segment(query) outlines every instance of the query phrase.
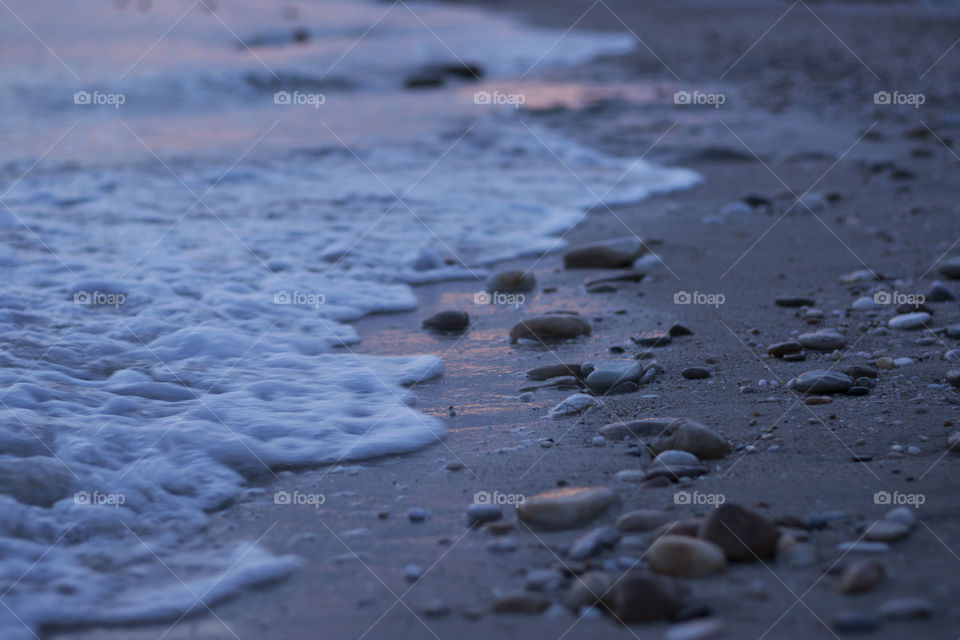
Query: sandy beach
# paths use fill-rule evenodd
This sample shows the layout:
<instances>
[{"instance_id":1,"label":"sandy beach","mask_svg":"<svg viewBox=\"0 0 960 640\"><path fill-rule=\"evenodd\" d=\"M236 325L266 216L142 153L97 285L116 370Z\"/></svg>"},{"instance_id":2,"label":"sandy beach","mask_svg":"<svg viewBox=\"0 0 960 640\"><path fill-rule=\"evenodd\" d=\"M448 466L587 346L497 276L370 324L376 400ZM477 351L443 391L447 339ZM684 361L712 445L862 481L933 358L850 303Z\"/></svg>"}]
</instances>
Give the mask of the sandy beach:
<instances>
[{"instance_id":1,"label":"sandy beach","mask_svg":"<svg viewBox=\"0 0 960 640\"><path fill-rule=\"evenodd\" d=\"M948 371L960 368L959 340L945 329L960 322L958 301L931 301L934 281L960 297L960 280L940 273L943 263L960 254L960 220L956 199L960 160L951 145L960 131L955 111L960 53L955 44L960 12L952 5L885 3L653 3L471 2L542 26L630 33L642 42L634 51L527 82L488 87L527 95L520 121L561 131L591 149L697 171L700 184L636 203L596 207L564 236L570 246L642 238L644 258L634 268L564 268L564 250L490 265L491 273L517 268L537 278L519 304L475 304L483 280L463 280L418 286L416 311L369 316L355 323L362 341L349 350L375 355L437 355L444 361L443 376L411 387L419 411L443 420L449 432L440 442L410 454L319 468L287 470L249 481L246 497L212 514L208 532L221 541L253 540L272 552L302 557L300 571L219 603L198 602L192 616L131 627L49 629L42 637L60 640L101 639L510 638L835 638L857 630L872 638L956 638L960 625L960 529L954 480L958 458L946 444L960 418L960 388L948 381ZM627 571L648 571L653 533L621 527L619 540L573 560L570 549L580 537L638 509L686 526L668 537L700 541L695 532L719 502L744 507L780 529L775 553L747 561L729 561L706 576L670 578L690 588L682 607L650 622L624 624L601 606L569 607L570 593L591 572L621 578ZM654 478L647 438L598 437L605 424L669 416L697 421L730 443L730 451L677 482ZM561 388L525 375L538 366L628 360L654 372L628 394L593 394L595 404L576 414L551 420L547 414L584 385ZM609 487L617 502L578 525L550 531L517 517L515 504L556 488ZM510 343L509 334L516 323L557 311L575 312L591 326L589 335L554 343ZM854 364L867 368L844 388L867 384L864 394L798 391L786 383L808 371L840 372ZM804 359L772 357L769 346L830 329L842 338L838 348L815 349L804 344ZM911 329L896 329L897 304L854 304L880 292L905 303L922 295L931 314ZM444 310L466 311L471 323L463 333L440 334L421 328L422 320ZM485 526L468 527L467 510L480 493L503 501L502 517ZM865 530L898 506L906 506L914 520L884 542ZM692 332L655 347L637 343L637 334L665 331L678 324ZM322 504L276 504L276 494L322 496ZM877 103L875 92L896 96L924 96L921 105ZM584 283L623 272L643 272L640 282ZM906 598L923 599L902 616L882 613ZM843 586L856 578L868 583L862 589Z\"/></svg>"}]
</instances>

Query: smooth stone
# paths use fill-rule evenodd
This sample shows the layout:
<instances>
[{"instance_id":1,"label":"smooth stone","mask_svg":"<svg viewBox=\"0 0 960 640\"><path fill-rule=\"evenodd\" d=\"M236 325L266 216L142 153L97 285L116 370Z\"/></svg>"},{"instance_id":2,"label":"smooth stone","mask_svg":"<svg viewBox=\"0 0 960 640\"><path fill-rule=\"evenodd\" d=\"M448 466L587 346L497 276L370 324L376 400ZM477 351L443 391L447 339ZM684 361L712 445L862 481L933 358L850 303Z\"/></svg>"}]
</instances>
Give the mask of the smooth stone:
<instances>
[{"instance_id":1,"label":"smooth stone","mask_svg":"<svg viewBox=\"0 0 960 640\"><path fill-rule=\"evenodd\" d=\"M626 282L638 282L642 281L646 274L641 271L627 271L621 273L593 278L589 278L584 281L584 285L589 288L599 285Z\"/></svg>"},{"instance_id":2,"label":"smooth stone","mask_svg":"<svg viewBox=\"0 0 960 640\"><path fill-rule=\"evenodd\" d=\"M805 372L789 381L788 386L801 393L826 393L843 392L855 385L854 379L847 375L839 372L824 370L814 370Z\"/></svg>"},{"instance_id":3,"label":"smooth stone","mask_svg":"<svg viewBox=\"0 0 960 640\"><path fill-rule=\"evenodd\" d=\"M631 340L635 343L642 346L651 346L656 347L668 345L672 340L672 335L667 331L648 331L638 333L632 336Z\"/></svg>"},{"instance_id":4,"label":"smooth stone","mask_svg":"<svg viewBox=\"0 0 960 640\"><path fill-rule=\"evenodd\" d=\"M799 342L793 341L784 341L786 342L781 342L770 345L767 350L768 354L778 357L782 357L786 354L801 351L803 347Z\"/></svg>"},{"instance_id":5,"label":"smooth stone","mask_svg":"<svg viewBox=\"0 0 960 640\"><path fill-rule=\"evenodd\" d=\"M815 300L810 298L802 297L780 297L775 300L776 306L791 308L807 306L811 307L815 305Z\"/></svg>"},{"instance_id":6,"label":"smooth stone","mask_svg":"<svg viewBox=\"0 0 960 640\"><path fill-rule=\"evenodd\" d=\"M668 331L671 337L677 337L694 335L694 332L688 328L680 324L673 324Z\"/></svg>"},{"instance_id":7,"label":"smooth stone","mask_svg":"<svg viewBox=\"0 0 960 640\"><path fill-rule=\"evenodd\" d=\"M858 560L847 565L841 574L836 586L838 591L849 594L865 592L871 590L884 581L886 574L883 565L876 561Z\"/></svg>"},{"instance_id":8,"label":"smooth stone","mask_svg":"<svg viewBox=\"0 0 960 640\"><path fill-rule=\"evenodd\" d=\"M949 326L945 329L947 336L951 338L960 338L960 323L954 324Z\"/></svg>"},{"instance_id":9,"label":"smooth stone","mask_svg":"<svg viewBox=\"0 0 960 640\"><path fill-rule=\"evenodd\" d=\"M405 579L410 582L414 582L418 580L423 574L423 570L419 565L413 564L407 564L404 568L402 573Z\"/></svg>"},{"instance_id":10,"label":"smooth stone","mask_svg":"<svg viewBox=\"0 0 960 640\"><path fill-rule=\"evenodd\" d=\"M639 470L631 469L619 470L615 475L616 479L623 482L634 483L640 483L647 479L646 472Z\"/></svg>"},{"instance_id":11,"label":"smooth stone","mask_svg":"<svg viewBox=\"0 0 960 640\"><path fill-rule=\"evenodd\" d=\"M419 507L413 507L408 510L407 515L410 522L415 523L422 522L430 518L431 514L429 511Z\"/></svg>"},{"instance_id":12,"label":"smooth stone","mask_svg":"<svg viewBox=\"0 0 960 640\"><path fill-rule=\"evenodd\" d=\"M886 542L894 542L902 539L909 535L911 529L909 525L905 525L891 520L884 519L876 522L869 526L865 533L864 538L869 541Z\"/></svg>"},{"instance_id":13,"label":"smooth stone","mask_svg":"<svg viewBox=\"0 0 960 640\"><path fill-rule=\"evenodd\" d=\"M680 520L674 520L658 527L651 532L648 540L649 544L666 535L677 535L697 538L703 523L703 518L687 518Z\"/></svg>"},{"instance_id":14,"label":"smooth stone","mask_svg":"<svg viewBox=\"0 0 960 640\"><path fill-rule=\"evenodd\" d=\"M422 323L423 327L440 332L457 332L462 331L469 327L469 315L464 311L447 310L435 314L423 320Z\"/></svg>"},{"instance_id":15,"label":"smooth stone","mask_svg":"<svg viewBox=\"0 0 960 640\"><path fill-rule=\"evenodd\" d=\"M660 452L654 459L652 463L667 466L695 466L700 464L700 460L694 455L686 451L678 450L668 450Z\"/></svg>"},{"instance_id":16,"label":"smooth stone","mask_svg":"<svg viewBox=\"0 0 960 640\"><path fill-rule=\"evenodd\" d=\"M669 450L677 450L689 452L702 460L716 459L721 458L732 452L732 447L728 441L708 427L692 420L681 417L665 428L649 446L654 455Z\"/></svg>"},{"instance_id":17,"label":"smooth stone","mask_svg":"<svg viewBox=\"0 0 960 640\"><path fill-rule=\"evenodd\" d=\"M797 340L806 348L821 351L832 351L836 349L840 349L845 346L846 341L842 335L834 331L829 331L826 330L802 334L798 336Z\"/></svg>"},{"instance_id":18,"label":"smooth stone","mask_svg":"<svg viewBox=\"0 0 960 640\"><path fill-rule=\"evenodd\" d=\"M524 578L524 585L527 590L536 591L555 591L563 580L563 575L559 570L553 569L541 569L527 572Z\"/></svg>"},{"instance_id":19,"label":"smooth stone","mask_svg":"<svg viewBox=\"0 0 960 640\"><path fill-rule=\"evenodd\" d=\"M886 601L879 605L877 609L877 613L880 617L893 620L905 620L927 618L933 615L935 608L932 602L926 598L918 597L905 597Z\"/></svg>"},{"instance_id":20,"label":"smooth stone","mask_svg":"<svg viewBox=\"0 0 960 640\"><path fill-rule=\"evenodd\" d=\"M929 302L946 302L955 301L957 298L949 288L943 283L939 281L935 281L929 287L925 295L925 300Z\"/></svg>"},{"instance_id":21,"label":"smooth stone","mask_svg":"<svg viewBox=\"0 0 960 640\"><path fill-rule=\"evenodd\" d=\"M677 418L648 418L633 421L613 423L605 425L599 429L598 433L609 441L620 441L628 438L637 439L643 439L660 436Z\"/></svg>"},{"instance_id":22,"label":"smooth stone","mask_svg":"<svg viewBox=\"0 0 960 640\"><path fill-rule=\"evenodd\" d=\"M856 379L864 377L875 378L878 376L878 371L869 366L859 365L848 365L842 368L841 371L852 378Z\"/></svg>"},{"instance_id":23,"label":"smooth stone","mask_svg":"<svg viewBox=\"0 0 960 640\"><path fill-rule=\"evenodd\" d=\"M689 588L680 582L665 578L641 569L633 569L624 574L613 589L610 608L614 616L624 624L642 623L671 618L686 607Z\"/></svg>"},{"instance_id":24,"label":"smooth stone","mask_svg":"<svg viewBox=\"0 0 960 640\"><path fill-rule=\"evenodd\" d=\"M584 394L575 394L566 398L548 412L549 419L557 419L579 414L596 404L596 399L592 396Z\"/></svg>"},{"instance_id":25,"label":"smooth stone","mask_svg":"<svg viewBox=\"0 0 960 640\"><path fill-rule=\"evenodd\" d=\"M893 329L902 330L910 330L922 328L931 320L931 314L920 311L896 316L888 321L888 326Z\"/></svg>"},{"instance_id":26,"label":"smooth stone","mask_svg":"<svg viewBox=\"0 0 960 640\"><path fill-rule=\"evenodd\" d=\"M776 526L760 515L734 503L725 503L711 510L701 527L699 534L701 538L713 542L721 547L730 560L751 561L772 555L775 551L780 533Z\"/></svg>"},{"instance_id":27,"label":"smooth stone","mask_svg":"<svg viewBox=\"0 0 960 640\"><path fill-rule=\"evenodd\" d=\"M946 373L946 381L953 386L960 387L960 370L951 370Z\"/></svg>"},{"instance_id":28,"label":"smooth stone","mask_svg":"<svg viewBox=\"0 0 960 640\"><path fill-rule=\"evenodd\" d=\"M870 390L867 386L855 386L850 388L846 391L846 395L853 397L868 395Z\"/></svg>"},{"instance_id":29,"label":"smooth stone","mask_svg":"<svg viewBox=\"0 0 960 640\"><path fill-rule=\"evenodd\" d=\"M569 250L563 254L564 267L568 269L591 268L608 268L613 269L630 267L636 259L646 252L646 248L643 242L634 238L628 238L605 242L593 243Z\"/></svg>"},{"instance_id":30,"label":"smooth stone","mask_svg":"<svg viewBox=\"0 0 960 640\"><path fill-rule=\"evenodd\" d=\"M641 378L644 372L644 364L635 360L605 360L584 363L581 367L581 371L586 377L584 381L589 388L598 393L604 393L624 382L636 382Z\"/></svg>"},{"instance_id":31,"label":"smooth stone","mask_svg":"<svg viewBox=\"0 0 960 640\"><path fill-rule=\"evenodd\" d=\"M615 525L620 531L633 533L649 531L674 520L674 516L672 514L662 511L647 509L640 509L627 512L623 514L615 521Z\"/></svg>"},{"instance_id":32,"label":"smooth stone","mask_svg":"<svg viewBox=\"0 0 960 640\"><path fill-rule=\"evenodd\" d=\"M645 557L654 572L677 577L702 577L722 570L726 565L726 557L722 548L711 542L685 536L665 535L651 544Z\"/></svg>"},{"instance_id":33,"label":"smooth stone","mask_svg":"<svg viewBox=\"0 0 960 640\"><path fill-rule=\"evenodd\" d=\"M683 466L677 465L652 465L646 472L646 479L651 480L662 477L674 481L679 481L684 478L694 478L704 475L709 472L708 468L702 465Z\"/></svg>"},{"instance_id":34,"label":"smooth stone","mask_svg":"<svg viewBox=\"0 0 960 640\"><path fill-rule=\"evenodd\" d=\"M836 612L831 621L831 626L835 631L847 633L865 632L875 630L879 625L879 619L877 615L871 612L852 610L847 609Z\"/></svg>"},{"instance_id":35,"label":"smooth stone","mask_svg":"<svg viewBox=\"0 0 960 640\"><path fill-rule=\"evenodd\" d=\"M474 526L498 520L502 517L503 511L501 506L493 504L486 504L476 503L468 506L466 511L467 525Z\"/></svg>"},{"instance_id":36,"label":"smooth stone","mask_svg":"<svg viewBox=\"0 0 960 640\"><path fill-rule=\"evenodd\" d=\"M794 362L804 361L806 358L806 351L798 351L798 352L785 353L782 357L783 361Z\"/></svg>"},{"instance_id":37,"label":"smooth stone","mask_svg":"<svg viewBox=\"0 0 960 640\"><path fill-rule=\"evenodd\" d=\"M863 296L858 298L850 305L853 310L863 311L872 310L881 308L881 306L876 302L872 296Z\"/></svg>"},{"instance_id":38,"label":"smooth stone","mask_svg":"<svg viewBox=\"0 0 960 640\"><path fill-rule=\"evenodd\" d=\"M497 272L490 277L486 283L486 291L492 293L505 293L528 292L533 290L536 285L536 279L533 273L526 272L518 269L511 269Z\"/></svg>"},{"instance_id":39,"label":"smooth stone","mask_svg":"<svg viewBox=\"0 0 960 640\"><path fill-rule=\"evenodd\" d=\"M840 281L846 284L851 284L859 282L873 281L879 279L877 273L869 269L860 269L841 276Z\"/></svg>"},{"instance_id":40,"label":"smooth stone","mask_svg":"<svg viewBox=\"0 0 960 640\"><path fill-rule=\"evenodd\" d=\"M526 339L540 340L545 342L571 339L584 335L589 335L591 331L589 324L580 316L568 314L550 314L522 321L513 326L509 334L511 341Z\"/></svg>"},{"instance_id":41,"label":"smooth stone","mask_svg":"<svg viewBox=\"0 0 960 640\"><path fill-rule=\"evenodd\" d=\"M690 367L685 369L681 373L682 377L689 380L695 380L708 378L712 375L708 369L701 367Z\"/></svg>"},{"instance_id":42,"label":"smooth stone","mask_svg":"<svg viewBox=\"0 0 960 640\"><path fill-rule=\"evenodd\" d=\"M529 379L538 381L551 379L556 377L567 376L581 377L581 364L557 364L555 365L549 365L528 370L526 374Z\"/></svg>"},{"instance_id":43,"label":"smooth stone","mask_svg":"<svg viewBox=\"0 0 960 640\"><path fill-rule=\"evenodd\" d=\"M569 529L588 523L600 515L619 500L617 493L606 487L566 487L529 497L516 508L520 519L528 524L548 529Z\"/></svg>"},{"instance_id":44,"label":"smooth stone","mask_svg":"<svg viewBox=\"0 0 960 640\"><path fill-rule=\"evenodd\" d=\"M884 515L883 519L887 521L895 522L911 528L916 524L916 516L912 508L904 506L899 506L890 510Z\"/></svg>"},{"instance_id":45,"label":"smooth stone","mask_svg":"<svg viewBox=\"0 0 960 640\"><path fill-rule=\"evenodd\" d=\"M916 363L913 359L908 357L901 357L899 358L895 358L893 361L895 367L904 367L909 366Z\"/></svg>"},{"instance_id":46,"label":"smooth stone","mask_svg":"<svg viewBox=\"0 0 960 640\"><path fill-rule=\"evenodd\" d=\"M601 551L602 549L614 546L620 538L620 531L615 527L611 525L606 525L601 527L594 529L574 541L568 553L568 557L574 560L583 560L592 557Z\"/></svg>"},{"instance_id":47,"label":"smooth stone","mask_svg":"<svg viewBox=\"0 0 960 640\"><path fill-rule=\"evenodd\" d=\"M538 594L532 593L528 591L517 591L503 594L495 598L491 604L491 610L495 613L537 613L545 610L551 605L550 600Z\"/></svg>"},{"instance_id":48,"label":"smooth stone","mask_svg":"<svg viewBox=\"0 0 960 640\"><path fill-rule=\"evenodd\" d=\"M703 618L679 623L673 625L668 628L664 635L664 640L707 640L720 634L723 630L724 626L722 620L715 618Z\"/></svg>"},{"instance_id":49,"label":"smooth stone","mask_svg":"<svg viewBox=\"0 0 960 640\"><path fill-rule=\"evenodd\" d=\"M960 258L951 258L940 263L939 272L940 274L952 279L960 279Z\"/></svg>"},{"instance_id":50,"label":"smooth stone","mask_svg":"<svg viewBox=\"0 0 960 640\"><path fill-rule=\"evenodd\" d=\"M593 607L603 600L612 600L612 595L611 591L617 579L613 574L602 571L590 571L574 577L568 590L563 599L564 605L573 612L578 612L584 607Z\"/></svg>"}]
</instances>

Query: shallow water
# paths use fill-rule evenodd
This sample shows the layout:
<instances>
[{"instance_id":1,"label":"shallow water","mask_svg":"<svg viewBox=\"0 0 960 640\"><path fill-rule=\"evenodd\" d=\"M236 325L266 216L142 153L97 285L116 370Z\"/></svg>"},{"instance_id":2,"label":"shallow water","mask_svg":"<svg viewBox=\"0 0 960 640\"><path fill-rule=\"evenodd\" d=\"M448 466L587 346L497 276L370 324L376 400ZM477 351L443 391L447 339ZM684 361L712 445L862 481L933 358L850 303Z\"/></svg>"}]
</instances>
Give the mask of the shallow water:
<instances>
[{"instance_id":1,"label":"shallow water","mask_svg":"<svg viewBox=\"0 0 960 640\"><path fill-rule=\"evenodd\" d=\"M219 3L213 12L196 3L89 3L14 1L0 27L0 183L3 289L0 298L0 457L0 594L0 636L25 637L44 625L170 619L251 583L283 575L299 566L296 558L271 556L252 541L226 547L204 535L207 514L242 494L245 484L277 470L408 451L443 437L442 422L413 410L405 385L441 374L440 359L359 356L349 349L359 338L349 322L369 313L415 309L414 283L477 276L495 259L560 249L560 235L597 202L623 202L695 182L692 172L655 167L639 159L606 157L530 123L506 96L507 104L477 104L474 85L455 79L439 90L404 91L403 79L427 64L480 63L486 71L484 86L630 49L629 38L569 33L535 31L492 16L460 8L318 1L282 8L250 0ZM292 41L298 27L310 33L305 43Z\"/></svg>"}]
</instances>

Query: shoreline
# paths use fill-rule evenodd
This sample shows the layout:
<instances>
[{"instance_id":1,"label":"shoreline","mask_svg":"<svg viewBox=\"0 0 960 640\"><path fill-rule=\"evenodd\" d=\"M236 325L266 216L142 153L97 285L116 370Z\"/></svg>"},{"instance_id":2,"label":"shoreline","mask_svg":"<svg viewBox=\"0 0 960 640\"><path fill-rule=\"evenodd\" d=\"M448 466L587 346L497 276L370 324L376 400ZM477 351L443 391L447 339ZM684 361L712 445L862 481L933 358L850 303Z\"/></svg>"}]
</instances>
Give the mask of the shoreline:
<instances>
[{"instance_id":1,"label":"shoreline","mask_svg":"<svg viewBox=\"0 0 960 640\"><path fill-rule=\"evenodd\" d=\"M869 266L906 290L925 289L934 273L924 274L957 237L949 179L956 167L952 152L931 136L919 140L903 135L916 126L905 117L884 118L875 129L885 138L862 137L876 108L871 104L842 122L810 114L795 120L751 106L731 115L695 113L656 143L671 123L669 108L613 100L574 110L555 110L529 116L613 153L637 143L652 161L693 168L705 179L690 189L590 213L570 232L571 246L623 236L625 226L641 237L661 240L655 248L667 267L609 293L585 294L582 281L605 272L560 269L560 254L552 254L536 268L537 289L523 308L474 307L471 296L483 283L457 281L414 287L420 304L415 312L370 316L353 323L363 339L355 351L380 355L444 354L444 376L413 388L423 412L447 420L445 442L410 454L299 473L280 472L280 479L211 519L224 539L258 539L274 520L261 544L277 553L296 553L307 559L304 570L268 588L246 593L176 625L166 638L252 637L298 638L322 625L329 637L361 637L373 638L517 635L549 638L605 635L632 636L611 620L490 613L493 589L522 590L525 572L568 562L561 551L590 527L544 534L519 527L502 536L467 529L463 513L476 491L534 494L559 486L611 486L622 504L590 526L605 524L633 508L659 509L685 518L708 510L674 504L673 488L645 489L615 479L616 471L648 467L622 442L592 443L603 424L632 418L682 416L702 421L740 447L757 446L756 454L736 451L687 488L723 495L771 518L841 510L843 517L810 535L817 561L805 567L755 563L732 565L718 575L686 581L732 637L758 637L787 610L772 637L833 637L824 625L839 608L871 609L888 599L921 594L936 604L929 621L883 623L870 637L897 638L912 631L946 639L960 624L960 609L951 603L960 585L952 568L960 526L952 513L951 458L944 456L944 441L960 414L957 390L927 388L950 368L940 354L959 345L952 339L917 345L922 332L865 332L891 316L885 309L870 316L848 310L862 284L843 285L840 276ZM505 337L515 321L559 308L589 317L593 334L553 349L564 362L631 357L643 350L630 343L630 335L680 322L695 334L653 350L666 372L636 393L604 398L604 406L582 417L546 421L545 412L574 391L541 390L527 403L517 400L526 369L556 361L544 349L510 346ZM759 389L758 379L785 381L807 370L833 366L827 355L810 354L805 362L789 363L764 357L767 345L824 326L840 329L854 346L841 364L864 363L883 354L916 359L909 367L882 372L868 397L839 396L820 406L801 404L785 389ZM875 557L887 567L888 580L864 596L835 595L825 570L844 557L834 546L857 535L857 525L884 514L872 498L877 491L924 493L923 523L908 538ZM475 323L461 341L423 332L419 320L447 308L467 310ZM321 491L328 499L319 515L310 508L280 510L268 499L275 490ZM776 211L732 214L710 225L702 221L750 191L770 196ZM51 634L58 638L156 638L169 624ZM812 183L817 194L840 194L815 216L779 213ZM804 311L775 306L780 295L810 296L825 317L809 325ZM724 294L723 307L672 304L677 290ZM936 305L935 328L957 322L957 302ZM708 380L684 380L679 371L688 366L707 366L713 375ZM626 58L595 65L627 83ZM891 158L914 174L909 179L870 166ZM433 512L425 523L409 523L405 513L414 506ZM670 623L635 626L633 633L662 635ZM411 584L402 575L411 562L424 568L424 577ZM919 455L893 455L892 444L920 447ZM519 258L491 268L526 268L532 260ZM515 540L515 551L490 549L505 538ZM604 554L599 561L638 554L622 549ZM761 91L767 79L756 79L747 90ZM872 458L867 462L851 462L851 451ZM465 465L459 472L445 468L454 459ZM666 9L654 14L665 21L676 12ZM607 353L614 345L626 347L622 356ZM788 135L799 121L811 128ZM704 153L705 142L726 152Z\"/></svg>"}]
</instances>

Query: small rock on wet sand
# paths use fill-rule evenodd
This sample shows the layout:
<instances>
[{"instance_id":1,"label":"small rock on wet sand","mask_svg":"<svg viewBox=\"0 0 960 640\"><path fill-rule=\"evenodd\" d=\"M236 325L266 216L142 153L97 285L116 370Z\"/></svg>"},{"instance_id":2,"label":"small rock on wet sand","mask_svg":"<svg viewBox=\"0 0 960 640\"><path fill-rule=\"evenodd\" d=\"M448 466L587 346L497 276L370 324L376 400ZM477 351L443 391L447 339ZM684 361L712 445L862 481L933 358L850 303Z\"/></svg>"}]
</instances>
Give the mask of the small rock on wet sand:
<instances>
[{"instance_id":1,"label":"small rock on wet sand","mask_svg":"<svg viewBox=\"0 0 960 640\"><path fill-rule=\"evenodd\" d=\"M582 394L575 394L568 397L549 411L548 416L551 419L557 419L578 414L595 405L597 401L593 396Z\"/></svg>"},{"instance_id":2,"label":"small rock on wet sand","mask_svg":"<svg viewBox=\"0 0 960 640\"><path fill-rule=\"evenodd\" d=\"M700 459L716 459L724 457L732 451L732 447L727 440L708 427L692 420L681 418L668 425L650 445L651 450L655 455L671 449L689 452Z\"/></svg>"},{"instance_id":3,"label":"small rock on wet sand","mask_svg":"<svg viewBox=\"0 0 960 640\"><path fill-rule=\"evenodd\" d=\"M644 244L638 239L630 238L586 245L567 251L563 256L564 267L568 269L597 268L606 268L613 269L630 267L635 260L646 251Z\"/></svg>"},{"instance_id":4,"label":"small rock on wet sand","mask_svg":"<svg viewBox=\"0 0 960 640\"><path fill-rule=\"evenodd\" d=\"M801 393L828 393L843 392L853 387L855 383L854 379L845 374L833 371L823 370L815 370L805 372L788 382L789 387Z\"/></svg>"},{"instance_id":5,"label":"small rock on wet sand","mask_svg":"<svg viewBox=\"0 0 960 640\"><path fill-rule=\"evenodd\" d=\"M780 533L773 524L758 514L734 503L725 503L712 510L700 528L699 537L719 545L730 560L751 561L771 555L775 552Z\"/></svg>"},{"instance_id":6,"label":"small rock on wet sand","mask_svg":"<svg viewBox=\"0 0 960 640\"><path fill-rule=\"evenodd\" d=\"M491 293L497 292L502 293L527 292L532 291L536 285L536 277L531 273L516 269L495 272L486 282L486 290Z\"/></svg>"},{"instance_id":7,"label":"small rock on wet sand","mask_svg":"<svg viewBox=\"0 0 960 640\"><path fill-rule=\"evenodd\" d=\"M717 545L705 540L685 536L664 535L651 544L645 556L654 572L677 577L700 577L721 571L726 565L726 557L723 550Z\"/></svg>"},{"instance_id":8,"label":"small rock on wet sand","mask_svg":"<svg viewBox=\"0 0 960 640\"><path fill-rule=\"evenodd\" d=\"M469 316L465 311L446 310L435 314L423 320L422 323L423 327L438 332L461 332L467 329L470 323Z\"/></svg>"},{"instance_id":9,"label":"small rock on wet sand","mask_svg":"<svg viewBox=\"0 0 960 640\"><path fill-rule=\"evenodd\" d=\"M666 512L662 511L647 509L639 509L624 513L616 520L615 524L618 529L623 532L642 532L651 530L674 520L675 516Z\"/></svg>"},{"instance_id":10,"label":"small rock on wet sand","mask_svg":"<svg viewBox=\"0 0 960 640\"><path fill-rule=\"evenodd\" d=\"M884 618L894 620L905 620L925 618L932 616L934 612L934 606L932 602L925 598L919 597L905 597L886 601L880 605L877 610L878 615Z\"/></svg>"},{"instance_id":11,"label":"small rock on wet sand","mask_svg":"<svg viewBox=\"0 0 960 640\"><path fill-rule=\"evenodd\" d=\"M581 365L577 364L558 364L554 365L548 365L528 370L526 374L529 379L539 381L564 376L572 376L577 378L581 377Z\"/></svg>"},{"instance_id":12,"label":"small rock on wet sand","mask_svg":"<svg viewBox=\"0 0 960 640\"><path fill-rule=\"evenodd\" d=\"M689 380L696 380L709 378L712 375L708 369L701 367L688 367L681 372L682 377Z\"/></svg>"},{"instance_id":13,"label":"small rock on wet sand","mask_svg":"<svg viewBox=\"0 0 960 640\"><path fill-rule=\"evenodd\" d=\"M513 342L523 339L538 340L546 342L571 339L584 335L589 335L591 331L590 327L586 320L577 315L569 314L550 314L522 321L516 324L510 331L510 338Z\"/></svg>"},{"instance_id":14,"label":"small rock on wet sand","mask_svg":"<svg viewBox=\"0 0 960 640\"><path fill-rule=\"evenodd\" d=\"M548 529L569 529L585 524L597 517L619 500L616 493L607 487L569 487L555 490L529 497L516 508L520 519L527 524Z\"/></svg>"}]
</instances>

